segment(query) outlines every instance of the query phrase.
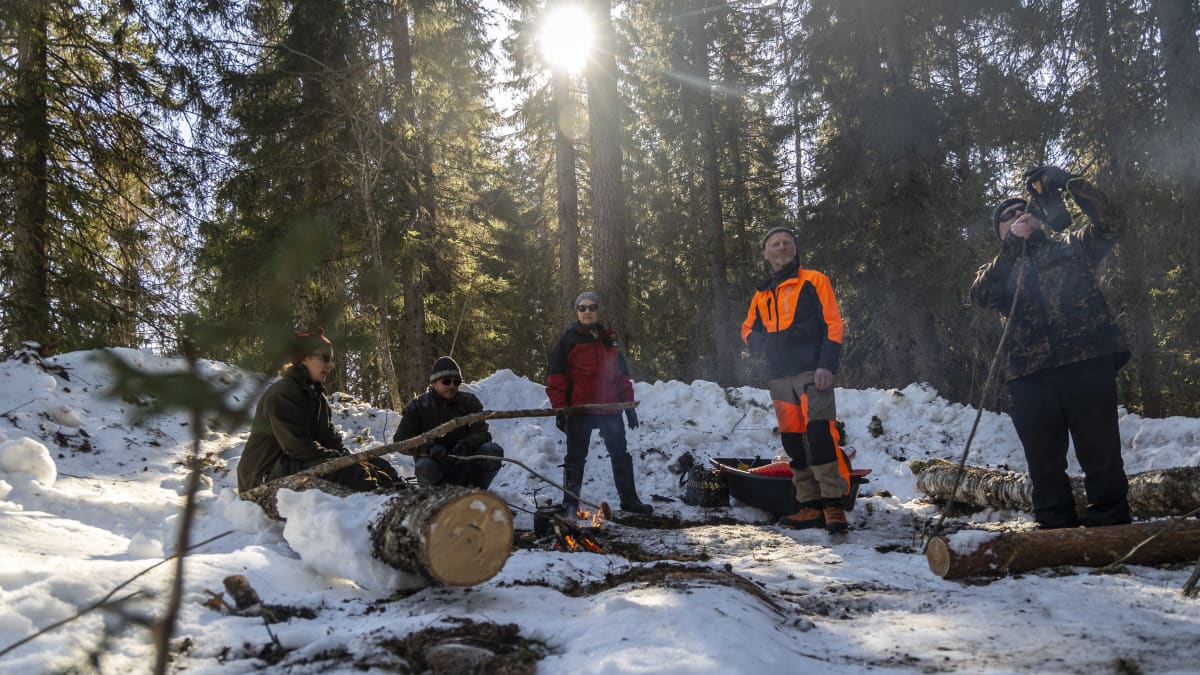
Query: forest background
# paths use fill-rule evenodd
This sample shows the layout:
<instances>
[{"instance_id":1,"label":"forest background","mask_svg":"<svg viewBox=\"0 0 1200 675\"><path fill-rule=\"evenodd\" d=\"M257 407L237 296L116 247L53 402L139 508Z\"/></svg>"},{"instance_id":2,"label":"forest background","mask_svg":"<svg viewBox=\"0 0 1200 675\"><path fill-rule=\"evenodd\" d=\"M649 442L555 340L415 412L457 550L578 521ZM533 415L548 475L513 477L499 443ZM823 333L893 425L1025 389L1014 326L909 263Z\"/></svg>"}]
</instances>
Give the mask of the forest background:
<instances>
[{"instance_id":1,"label":"forest background","mask_svg":"<svg viewBox=\"0 0 1200 675\"><path fill-rule=\"evenodd\" d=\"M1088 176L1106 191L1129 223L1121 243L1097 273L1134 353L1120 377L1121 402L1144 416L1200 415L1200 189L1200 6L1193 0L794 0L731 2L723 0L586 0L575 20L545 32L546 15L565 3L457 0L9 0L0 7L0 338L6 354L33 340L49 353L112 346L195 353L261 371L273 371L290 328L322 325L339 350L334 387L395 410L424 386L435 355L452 353L472 380L505 367L536 381L544 379L548 351L570 320L576 293L594 287L602 297L602 320L618 328L636 380L709 380L728 386L763 383L761 366L744 352L736 332L763 268L760 237L774 224L797 228L802 264L830 275L847 327L838 384L858 389L928 382L948 399L976 404L1002 329L995 314L970 306L967 296L976 268L998 251L990 214L995 202L1023 190L1021 171L1048 162ZM568 29L590 28L592 48L574 69L547 54L541 43Z\"/></svg>"}]
</instances>

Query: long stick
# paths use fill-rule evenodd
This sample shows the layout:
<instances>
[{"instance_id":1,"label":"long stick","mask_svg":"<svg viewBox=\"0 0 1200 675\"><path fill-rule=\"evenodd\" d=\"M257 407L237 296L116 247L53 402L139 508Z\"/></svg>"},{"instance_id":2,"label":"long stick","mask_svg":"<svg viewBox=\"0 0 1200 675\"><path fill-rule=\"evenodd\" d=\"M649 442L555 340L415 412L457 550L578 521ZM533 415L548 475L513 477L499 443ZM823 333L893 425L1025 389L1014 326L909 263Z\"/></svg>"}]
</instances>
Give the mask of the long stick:
<instances>
[{"instance_id":1,"label":"long stick","mask_svg":"<svg viewBox=\"0 0 1200 675\"><path fill-rule=\"evenodd\" d=\"M299 476L321 476L359 463L367 459L395 453L411 456L415 454L413 450L460 427L470 425L483 420L536 417L551 417L561 413L571 414L596 410L630 409L638 405L637 401L619 403L590 404L556 409L534 409L503 411L484 411L455 418L417 436L401 442L387 444L361 452L347 455L253 488L240 495L244 499L255 501L262 495L277 487L277 483L285 478L293 478Z\"/></svg>"}]
</instances>

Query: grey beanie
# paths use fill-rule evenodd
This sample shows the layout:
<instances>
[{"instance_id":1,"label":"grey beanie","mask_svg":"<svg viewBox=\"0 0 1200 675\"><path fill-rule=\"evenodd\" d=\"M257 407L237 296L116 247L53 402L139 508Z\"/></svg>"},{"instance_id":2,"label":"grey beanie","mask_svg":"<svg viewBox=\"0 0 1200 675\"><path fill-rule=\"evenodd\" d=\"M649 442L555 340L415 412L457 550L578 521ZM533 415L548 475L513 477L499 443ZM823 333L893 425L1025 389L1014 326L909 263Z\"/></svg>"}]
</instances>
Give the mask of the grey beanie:
<instances>
[{"instance_id":1,"label":"grey beanie","mask_svg":"<svg viewBox=\"0 0 1200 675\"><path fill-rule=\"evenodd\" d=\"M766 249L767 241L775 234L783 232L791 235L794 241L797 239L795 231L791 228L784 226L777 226L771 228L765 235L762 240L762 248Z\"/></svg>"},{"instance_id":2,"label":"grey beanie","mask_svg":"<svg viewBox=\"0 0 1200 675\"><path fill-rule=\"evenodd\" d=\"M592 291L585 291L577 296L575 300L575 305L577 306L585 300L590 300L599 306L600 302L598 295Z\"/></svg>"}]
</instances>

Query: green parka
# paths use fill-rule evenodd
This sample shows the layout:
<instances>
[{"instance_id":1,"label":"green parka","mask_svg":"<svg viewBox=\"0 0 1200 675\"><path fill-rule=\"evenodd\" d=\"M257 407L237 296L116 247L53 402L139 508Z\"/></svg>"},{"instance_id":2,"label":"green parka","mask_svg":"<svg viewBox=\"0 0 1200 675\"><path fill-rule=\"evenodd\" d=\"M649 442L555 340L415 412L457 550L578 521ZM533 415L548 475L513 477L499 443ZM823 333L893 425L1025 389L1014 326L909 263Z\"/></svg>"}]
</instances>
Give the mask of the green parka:
<instances>
[{"instance_id":1,"label":"green parka","mask_svg":"<svg viewBox=\"0 0 1200 675\"><path fill-rule=\"evenodd\" d=\"M250 435L237 468L239 491L246 491L264 482L309 468L349 453L331 421L331 409L323 394L323 387L312 380L303 366L292 366L264 392L257 405Z\"/></svg>"}]
</instances>

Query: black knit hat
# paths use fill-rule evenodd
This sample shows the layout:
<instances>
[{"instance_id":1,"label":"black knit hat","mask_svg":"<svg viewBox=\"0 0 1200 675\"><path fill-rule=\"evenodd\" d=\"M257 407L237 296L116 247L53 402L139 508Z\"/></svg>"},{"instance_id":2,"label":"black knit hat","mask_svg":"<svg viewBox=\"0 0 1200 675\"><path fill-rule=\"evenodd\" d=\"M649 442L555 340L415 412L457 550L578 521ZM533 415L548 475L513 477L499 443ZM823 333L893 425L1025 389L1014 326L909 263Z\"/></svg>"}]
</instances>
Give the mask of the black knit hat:
<instances>
[{"instance_id":1,"label":"black knit hat","mask_svg":"<svg viewBox=\"0 0 1200 675\"><path fill-rule=\"evenodd\" d=\"M768 241L774 234L781 233L786 233L792 236L793 240L797 240L796 232L791 228L783 226L777 226L771 228L765 235L762 240L762 248L765 249Z\"/></svg>"},{"instance_id":2,"label":"black knit hat","mask_svg":"<svg viewBox=\"0 0 1200 675\"><path fill-rule=\"evenodd\" d=\"M323 328L319 327L312 331L308 332L293 331L293 337L289 346L289 358L292 364L300 364L308 356L322 350L326 347L332 348L332 342L324 335Z\"/></svg>"},{"instance_id":3,"label":"black knit hat","mask_svg":"<svg viewBox=\"0 0 1200 675\"><path fill-rule=\"evenodd\" d=\"M1001 202L993 211L993 227L998 239L1000 235L999 231L1000 217L1003 212L1010 207L1017 204L1024 204L1028 209L1028 201L1022 198L1010 198Z\"/></svg>"},{"instance_id":4,"label":"black knit hat","mask_svg":"<svg viewBox=\"0 0 1200 675\"><path fill-rule=\"evenodd\" d=\"M432 368L432 372L429 379L430 383L446 377L455 377L461 380L462 378L461 371L457 363L450 356L441 356L435 360Z\"/></svg>"}]
</instances>

